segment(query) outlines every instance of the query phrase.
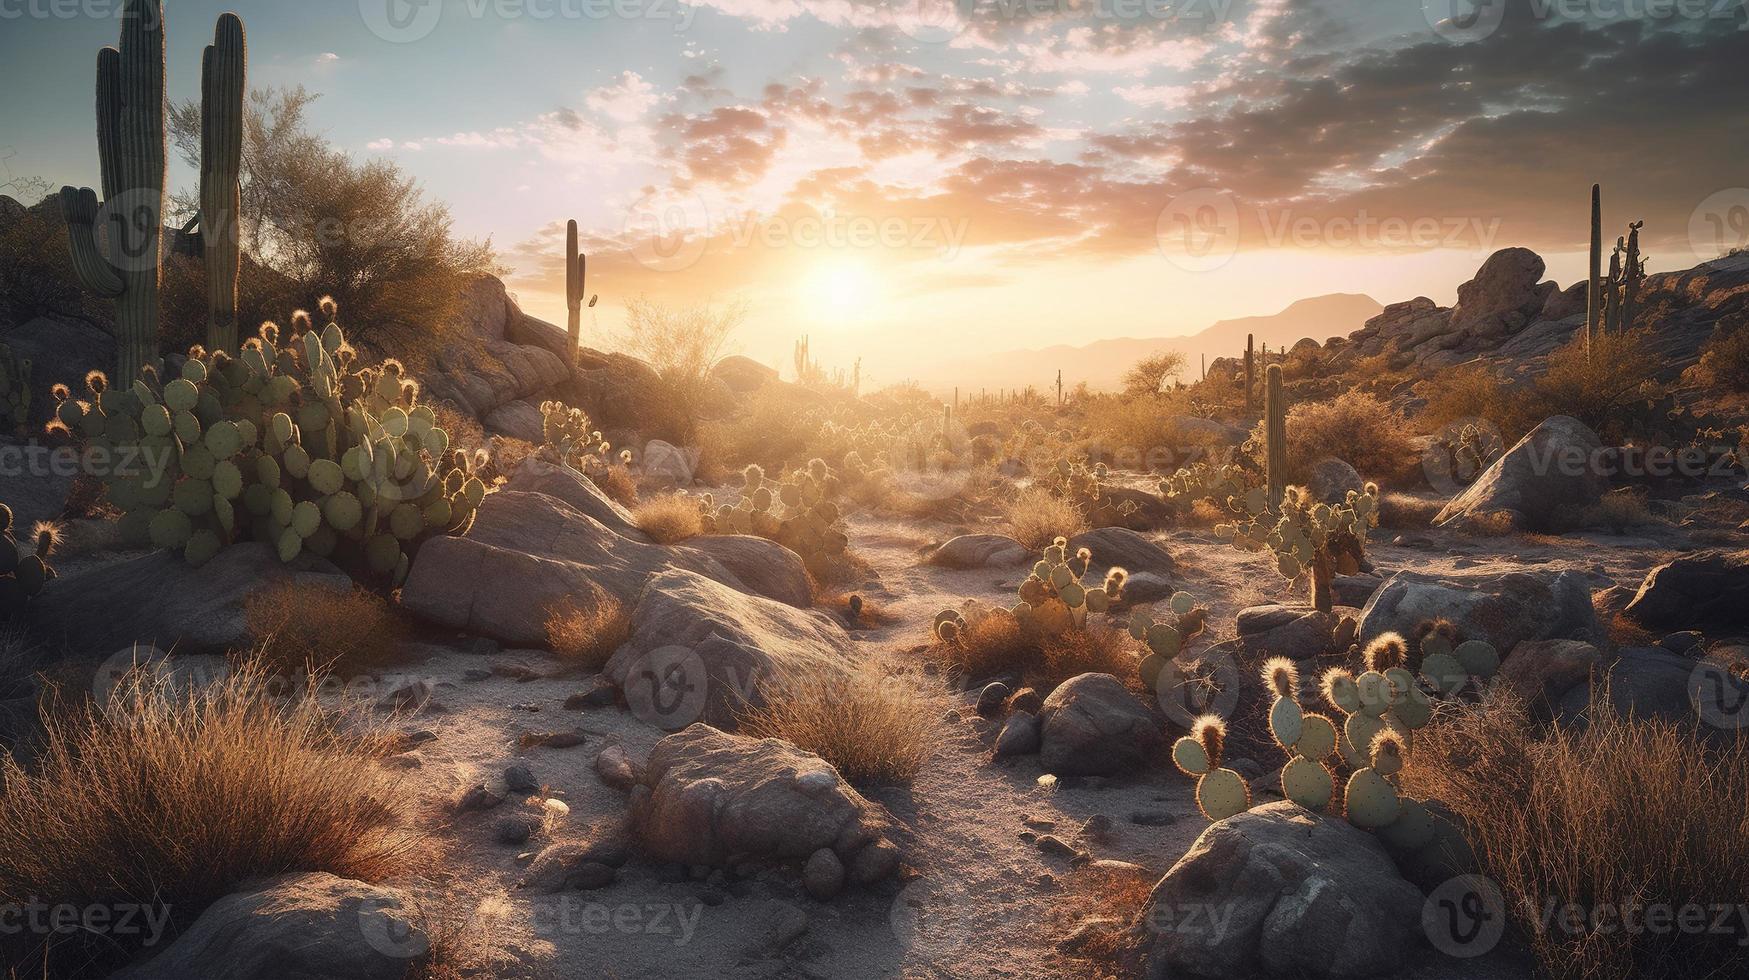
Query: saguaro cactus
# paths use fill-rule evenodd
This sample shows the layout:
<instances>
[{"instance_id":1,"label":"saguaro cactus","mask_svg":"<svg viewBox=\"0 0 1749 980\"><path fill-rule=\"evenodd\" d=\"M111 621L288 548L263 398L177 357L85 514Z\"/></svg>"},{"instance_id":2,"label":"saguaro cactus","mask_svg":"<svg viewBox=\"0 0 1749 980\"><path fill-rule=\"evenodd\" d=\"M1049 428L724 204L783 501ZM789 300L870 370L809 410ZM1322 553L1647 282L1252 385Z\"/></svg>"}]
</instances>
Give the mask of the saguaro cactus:
<instances>
[{"instance_id":1,"label":"saguaro cactus","mask_svg":"<svg viewBox=\"0 0 1749 980\"><path fill-rule=\"evenodd\" d=\"M579 226L575 220L570 220L567 229L566 266L567 283L568 333L573 353L580 347L581 315L587 293L586 286L586 256L581 252L579 242ZM587 307L592 309L596 306L599 296L587 296Z\"/></svg>"},{"instance_id":2,"label":"saguaro cactus","mask_svg":"<svg viewBox=\"0 0 1749 980\"><path fill-rule=\"evenodd\" d=\"M1255 379L1254 375L1255 365L1254 335L1248 334L1244 363L1245 389L1244 403L1246 412L1252 411L1254 404Z\"/></svg>"},{"instance_id":3,"label":"saguaro cactus","mask_svg":"<svg viewBox=\"0 0 1749 980\"><path fill-rule=\"evenodd\" d=\"M142 366L156 362L166 166L165 117L165 40L161 0L126 0L118 48L102 48L97 61L97 131L104 207L100 208L93 189L65 187L60 191L74 268L85 290L116 301L117 380L127 385L139 376ZM107 226L102 240L96 226L100 220Z\"/></svg>"},{"instance_id":4,"label":"saguaro cactus","mask_svg":"<svg viewBox=\"0 0 1749 980\"><path fill-rule=\"evenodd\" d=\"M217 21L213 44L206 47L203 58L200 200L200 225L207 278L208 314L207 348L230 351L238 350L237 296L240 267L241 166L246 84L246 42L243 21L234 13L225 13Z\"/></svg>"},{"instance_id":5,"label":"saguaro cactus","mask_svg":"<svg viewBox=\"0 0 1749 980\"><path fill-rule=\"evenodd\" d=\"M1279 512L1285 489L1287 468L1286 424L1286 405L1281 364L1267 366L1266 373L1265 413L1266 417L1266 475L1269 511L1273 514Z\"/></svg>"},{"instance_id":6,"label":"saguaro cactus","mask_svg":"<svg viewBox=\"0 0 1749 980\"><path fill-rule=\"evenodd\" d=\"M1602 244L1601 198L1600 184L1594 184L1592 190L1589 265L1589 274L1587 290L1587 319L1584 334L1586 338L1588 355L1593 346L1601 316Z\"/></svg>"}]
</instances>

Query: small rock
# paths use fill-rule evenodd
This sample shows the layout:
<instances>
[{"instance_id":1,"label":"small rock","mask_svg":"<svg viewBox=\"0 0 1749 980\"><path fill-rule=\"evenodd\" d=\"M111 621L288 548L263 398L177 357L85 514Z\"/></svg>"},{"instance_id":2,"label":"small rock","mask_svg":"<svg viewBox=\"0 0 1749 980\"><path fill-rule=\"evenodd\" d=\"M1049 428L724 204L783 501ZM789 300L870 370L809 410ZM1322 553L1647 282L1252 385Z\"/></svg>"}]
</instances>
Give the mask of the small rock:
<instances>
[{"instance_id":1,"label":"small rock","mask_svg":"<svg viewBox=\"0 0 1749 980\"><path fill-rule=\"evenodd\" d=\"M513 792L524 793L535 793L541 788L541 784L527 765L519 763L507 767L504 772L504 778L507 789Z\"/></svg>"},{"instance_id":2,"label":"small rock","mask_svg":"<svg viewBox=\"0 0 1749 980\"><path fill-rule=\"evenodd\" d=\"M463 793L456 805L458 812L472 812L493 809L504 802L505 796L483 784L477 784Z\"/></svg>"},{"instance_id":3,"label":"small rock","mask_svg":"<svg viewBox=\"0 0 1749 980\"><path fill-rule=\"evenodd\" d=\"M510 846L520 846L528 841L538 825L538 821L529 816L517 816L503 819L496 824L495 837L498 843Z\"/></svg>"},{"instance_id":4,"label":"small rock","mask_svg":"<svg viewBox=\"0 0 1749 980\"><path fill-rule=\"evenodd\" d=\"M430 683L422 679L412 679L395 687L379 701L379 707L390 710L414 710L425 706L431 701L433 690Z\"/></svg>"},{"instance_id":5,"label":"small rock","mask_svg":"<svg viewBox=\"0 0 1749 980\"><path fill-rule=\"evenodd\" d=\"M808 894L819 901L827 901L838 895L843 889L846 878L845 868L835 853L829 848L821 848L808 859L803 870L803 885Z\"/></svg>"},{"instance_id":6,"label":"small rock","mask_svg":"<svg viewBox=\"0 0 1749 980\"><path fill-rule=\"evenodd\" d=\"M1008 703L1011 712L1018 712L1022 711L1036 715L1042 706L1043 700L1034 688L1026 687L1014 692Z\"/></svg>"},{"instance_id":7,"label":"small rock","mask_svg":"<svg viewBox=\"0 0 1749 980\"><path fill-rule=\"evenodd\" d=\"M991 717L999 714L1010 694L1010 689L1006 684L999 682L992 682L981 689L975 708L980 716Z\"/></svg>"},{"instance_id":8,"label":"small rock","mask_svg":"<svg viewBox=\"0 0 1749 980\"><path fill-rule=\"evenodd\" d=\"M402 742L403 750L410 749L437 739L437 735L429 730L421 729L405 733Z\"/></svg>"},{"instance_id":9,"label":"small rock","mask_svg":"<svg viewBox=\"0 0 1749 980\"><path fill-rule=\"evenodd\" d=\"M1034 845L1043 853L1065 857L1073 857L1078 853L1077 849L1053 835L1045 835L1038 838Z\"/></svg>"},{"instance_id":10,"label":"small rock","mask_svg":"<svg viewBox=\"0 0 1749 980\"><path fill-rule=\"evenodd\" d=\"M1154 810L1137 811L1130 814L1129 821L1133 824L1140 826L1157 827L1168 826L1176 822L1176 817L1164 811Z\"/></svg>"},{"instance_id":11,"label":"small rock","mask_svg":"<svg viewBox=\"0 0 1749 980\"><path fill-rule=\"evenodd\" d=\"M612 745L603 750L596 758L595 769L602 782L615 789L628 790L637 782L637 772L621 745Z\"/></svg>"},{"instance_id":12,"label":"small rock","mask_svg":"<svg viewBox=\"0 0 1749 980\"><path fill-rule=\"evenodd\" d=\"M1104 814L1095 814L1087 819L1083 824L1080 831L1080 836L1084 839L1096 841L1105 841L1112 831L1113 823L1110 817Z\"/></svg>"},{"instance_id":13,"label":"small rock","mask_svg":"<svg viewBox=\"0 0 1749 980\"><path fill-rule=\"evenodd\" d=\"M466 681L475 682L480 682L490 679L493 675L491 670L483 668L473 667L465 670L463 676Z\"/></svg>"},{"instance_id":14,"label":"small rock","mask_svg":"<svg viewBox=\"0 0 1749 980\"><path fill-rule=\"evenodd\" d=\"M570 695L564 702L564 707L569 710L580 710L586 708L608 707L614 704L617 697L617 689L603 677L597 676L585 690Z\"/></svg>"},{"instance_id":15,"label":"small rock","mask_svg":"<svg viewBox=\"0 0 1749 980\"><path fill-rule=\"evenodd\" d=\"M1038 753L1041 743L1041 728L1038 718L1029 711L1016 711L1007 721L996 741L994 752L995 758L1004 758L1017 755L1028 755Z\"/></svg>"},{"instance_id":16,"label":"small rock","mask_svg":"<svg viewBox=\"0 0 1749 980\"><path fill-rule=\"evenodd\" d=\"M585 738L585 733L579 730L551 733L541 738L538 744L548 748L557 749L563 749L575 747L584 744Z\"/></svg>"},{"instance_id":17,"label":"small rock","mask_svg":"<svg viewBox=\"0 0 1749 980\"><path fill-rule=\"evenodd\" d=\"M866 886L888 879L900 868L901 856L898 847L889 841L878 840L864 846L852 861L849 873L851 882L860 886Z\"/></svg>"},{"instance_id":18,"label":"small rock","mask_svg":"<svg viewBox=\"0 0 1749 980\"><path fill-rule=\"evenodd\" d=\"M1049 830L1054 829L1056 825L1056 821L1048 818L1043 818L1030 815L1022 815L1021 820L1022 824L1027 827L1040 830Z\"/></svg>"}]
</instances>

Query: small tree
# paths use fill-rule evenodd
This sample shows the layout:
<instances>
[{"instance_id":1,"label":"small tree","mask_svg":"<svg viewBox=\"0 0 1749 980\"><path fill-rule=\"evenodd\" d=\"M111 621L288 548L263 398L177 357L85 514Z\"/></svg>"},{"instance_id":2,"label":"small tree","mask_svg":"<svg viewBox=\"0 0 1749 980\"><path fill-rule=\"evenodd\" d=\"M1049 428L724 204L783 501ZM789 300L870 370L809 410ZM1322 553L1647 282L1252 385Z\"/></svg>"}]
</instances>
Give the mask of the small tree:
<instances>
[{"instance_id":1,"label":"small tree","mask_svg":"<svg viewBox=\"0 0 1749 980\"><path fill-rule=\"evenodd\" d=\"M709 389L710 372L722 355L729 336L742 324L748 311L745 304L737 301L719 309L706 304L675 308L667 307L641 296L628 304L622 347L649 362L665 384L667 400L674 413L675 436L686 441L693 439Z\"/></svg>"},{"instance_id":2,"label":"small tree","mask_svg":"<svg viewBox=\"0 0 1749 980\"><path fill-rule=\"evenodd\" d=\"M1182 373L1187 363L1184 353L1173 351L1162 351L1147 357L1128 371L1122 380L1125 394L1133 397L1156 396L1164 390L1168 380Z\"/></svg>"}]
</instances>

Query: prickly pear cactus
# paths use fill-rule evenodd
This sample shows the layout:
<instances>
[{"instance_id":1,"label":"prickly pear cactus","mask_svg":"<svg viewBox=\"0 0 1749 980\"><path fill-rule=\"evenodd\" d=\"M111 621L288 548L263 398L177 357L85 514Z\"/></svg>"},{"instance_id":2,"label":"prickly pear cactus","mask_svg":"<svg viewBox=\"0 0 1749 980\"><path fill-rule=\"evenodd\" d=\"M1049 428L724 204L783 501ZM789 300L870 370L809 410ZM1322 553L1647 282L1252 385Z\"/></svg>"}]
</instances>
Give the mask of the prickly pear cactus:
<instances>
[{"instance_id":1,"label":"prickly pear cactus","mask_svg":"<svg viewBox=\"0 0 1749 980\"><path fill-rule=\"evenodd\" d=\"M1139 666L1139 673L1147 688L1156 689L1162 672L1170 662L1180 657L1190 642L1206 628L1207 612L1191 594L1182 591L1172 594L1167 603L1168 619L1161 621L1157 612L1146 608L1138 608L1132 612L1128 630L1134 638L1145 643L1148 649Z\"/></svg>"},{"instance_id":2,"label":"prickly pear cactus","mask_svg":"<svg viewBox=\"0 0 1749 980\"><path fill-rule=\"evenodd\" d=\"M706 533L754 535L774 540L798 554L811 570L817 570L845 555L850 541L843 524L843 514L837 501L844 487L839 476L823 459L815 458L804 468L779 481L770 480L761 466L751 464L743 471L740 498L736 504L720 503L712 493L699 498Z\"/></svg>"},{"instance_id":3,"label":"prickly pear cactus","mask_svg":"<svg viewBox=\"0 0 1749 980\"><path fill-rule=\"evenodd\" d=\"M149 369L128 389L114 389L100 372L86 377L86 399L74 399L64 385L55 389L57 423L92 447L100 447L137 465L117 467L106 480L107 499L123 513L122 532L131 544L180 551L192 565L205 564L230 542L266 541L287 563L306 552L332 559L361 580L399 586L420 543L432 535L464 533L487 490L464 453L451 448L431 409L417 404L419 387L396 360L364 368L335 322L333 301L323 302L329 325L317 330L307 314L296 314L291 334L266 323L236 356L195 346L175 378L160 378Z\"/></svg>"},{"instance_id":4,"label":"prickly pear cactus","mask_svg":"<svg viewBox=\"0 0 1749 980\"><path fill-rule=\"evenodd\" d=\"M1120 599L1129 574L1121 568L1112 568L1098 585L1091 585L1085 581L1091 567L1092 553L1084 547L1071 555L1067 538L1058 537L1042 554L1018 589L1019 601L1011 610L1024 629L1054 636L1085 627L1089 614L1104 614Z\"/></svg>"},{"instance_id":5,"label":"prickly pear cactus","mask_svg":"<svg viewBox=\"0 0 1749 980\"><path fill-rule=\"evenodd\" d=\"M1197 778L1196 799L1200 810L1210 821L1221 821L1250 809L1250 788L1240 773L1220 767L1227 730L1224 720L1215 715L1204 715L1195 722L1189 735L1178 740L1173 749L1174 764L1184 773Z\"/></svg>"},{"instance_id":6,"label":"prickly pear cactus","mask_svg":"<svg viewBox=\"0 0 1749 980\"><path fill-rule=\"evenodd\" d=\"M1314 607L1327 612L1333 608L1332 584L1336 575L1356 573L1366 567L1365 542L1368 531L1378 523L1378 487L1369 483L1363 491L1349 491L1345 503L1334 506L1317 501L1302 487L1287 487L1278 514L1268 511L1266 490L1251 487L1242 497L1231 498L1246 511L1241 519L1215 526L1214 533L1241 550L1272 553L1279 573L1291 582L1309 578Z\"/></svg>"},{"instance_id":7,"label":"prickly pear cactus","mask_svg":"<svg viewBox=\"0 0 1749 980\"><path fill-rule=\"evenodd\" d=\"M30 600L41 593L48 583L57 577L54 568L48 563L57 542L56 532L52 524L39 524L32 532L28 547L21 551L13 530L14 515L9 507L0 503L0 620L13 618L22 613Z\"/></svg>"}]
</instances>

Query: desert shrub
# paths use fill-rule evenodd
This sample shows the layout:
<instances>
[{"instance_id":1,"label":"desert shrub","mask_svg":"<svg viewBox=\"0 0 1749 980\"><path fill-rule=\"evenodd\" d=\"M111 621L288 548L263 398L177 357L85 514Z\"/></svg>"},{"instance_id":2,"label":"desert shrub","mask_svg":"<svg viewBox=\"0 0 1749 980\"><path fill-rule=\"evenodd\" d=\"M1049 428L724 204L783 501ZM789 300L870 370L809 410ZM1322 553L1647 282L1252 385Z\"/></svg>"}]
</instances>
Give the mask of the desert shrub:
<instances>
[{"instance_id":1,"label":"desert shrub","mask_svg":"<svg viewBox=\"0 0 1749 980\"><path fill-rule=\"evenodd\" d=\"M1381 527L1399 530L1419 530L1429 528L1445 505L1445 500L1427 499L1403 493L1385 492L1381 498L1379 508L1379 522Z\"/></svg>"},{"instance_id":2,"label":"desert shrub","mask_svg":"<svg viewBox=\"0 0 1749 980\"><path fill-rule=\"evenodd\" d=\"M636 526L660 544L673 544L703 534L703 519L698 499L684 494L668 494L639 503L632 512Z\"/></svg>"},{"instance_id":3,"label":"desert shrub","mask_svg":"<svg viewBox=\"0 0 1749 980\"><path fill-rule=\"evenodd\" d=\"M1371 394L1351 389L1332 400L1300 403L1289 408L1286 422L1290 481L1303 481L1315 463L1332 456L1348 463L1365 478L1398 474L1413 455L1412 431L1402 416ZM1265 443L1264 423L1259 422L1253 438L1260 454Z\"/></svg>"},{"instance_id":4,"label":"desert shrub","mask_svg":"<svg viewBox=\"0 0 1749 980\"><path fill-rule=\"evenodd\" d=\"M449 436L451 446L471 452L486 447L488 441L480 422L472 413L463 411L448 401L434 399L424 403L433 411L437 427L442 428Z\"/></svg>"},{"instance_id":5,"label":"desert shrub","mask_svg":"<svg viewBox=\"0 0 1749 980\"><path fill-rule=\"evenodd\" d=\"M636 480L626 465L614 463L608 465L590 474L590 478L607 497L625 507L636 507L639 503L639 492Z\"/></svg>"},{"instance_id":6,"label":"desert shrub","mask_svg":"<svg viewBox=\"0 0 1749 980\"><path fill-rule=\"evenodd\" d=\"M1649 508L1645 496L1639 493L1618 491L1607 494L1596 503L1583 509L1576 517L1573 526L1583 528L1604 528L1621 535L1631 529L1659 523Z\"/></svg>"},{"instance_id":7,"label":"desert shrub","mask_svg":"<svg viewBox=\"0 0 1749 980\"><path fill-rule=\"evenodd\" d=\"M1011 535L1030 551L1046 548L1057 536L1072 537L1087 529L1085 518L1074 503L1036 486L1021 490L1002 507L1002 515Z\"/></svg>"},{"instance_id":8,"label":"desert shrub","mask_svg":"<svg viewBox=\"0 0 1749 980\"><path fill-rule=\"evenodd\" d=\"M701 423L697 433L701 469L714 475L739 470L750 464L757 464L778 472L814 456L821 425L814 411L819 397L787 386L769 385L748 395L739 411L733 417Z\"/></svg>"},{"instance_id":9,"label":"desert shrub","mask_svg":"<svg viewBox=\"0 0 1749 980\"><path fill-rule=\"evenodd\" d=\"M244 619L263 666L286 676L301 676L312 671L351 675L378 665L394 656L405 630L402 622L382 597L361 588L342 591L329 587L288 580L267 585L245 597Z\"/></svg>"},{"instance_id":10,"label":"desert shrub","mask_svg":"<svg viewBox=\"0 0 1749 980\"><path fill-rule=\"evenodd\" d=\"M680 445L695 441L703 412L716 386L710 372L720 358L727 340L746 318L747 306L737 303L718 309L705 304L671 309L641 296L627 303L626 322L621 342L625 350L648 361L663 382L662 403L671 411L671 417L658 423L667 430L660 433Z\"/></svg>"},{"instance_id":11,"label":"desert shrub","mask_svg":"<svg viewBox=\"0 0 1749 980\"><path fill-rule=\"evenodd\" d=\"M1653 379L1660 364L1649 346L1650 331L1643 329L1598 335L1589 350L1583 335L1549 355L1547 372L1535 382L1533 391L1536 422L1556 414L1577 418L1605 439L1615 441L1626 435L1622 412L1635 401L1645 401L1657 393Z\"/></svg>"},{"instance_id":12,"label":"desert shrub","mask_svg":"<svg viewBox=\"0 0 1749 980\"><path fill-rule=\"evenodd\" d=\"M519 467L523 460L537 452L538 448L533 443L512 437L494 435L489 438L488 445L492 472L497 475L507 477Z\"/></svg>"},{"instance_id":13,"label":"desert shrub","mask_svg":"<svg viewBox=\"0 0 1749 980\"><path fill-rule=\"evenodd\" d=\"M1186 354L1174 351L1160 351L1148 356L1127 371L1122 381L1124 393L1130 397L1157 396L1183 373L1187 363Z\"/></svg>"},{"instance_id":14,"label":"desert shrub","mask_svg":"<svg viewBox=\"0 0 1749 980\"><path fill-rule=\"evenodd\" d=\"M84 298L73 272L65 225L59 220L60 209L55 205L19 213L15 220L0 222L0 322L18 325L45 314L77 314L83 309Z\"/></svg>"},{"instance_id":15,"label":"desert shrub","mask_svg":"<svg viewBox=\"0 0 1749 980\"><path fill-rule=\"evenodd\" d=\"M740 734L781 739L816 754L834 766L844 778L857 785L906 784L914 778L936 747L935 731L945 708L944 693L935 681L910 673L889 674L871 666L841 674L806 674L762 687L764 705L746 710L739 719Z\"/></svg>"},{"instance_id":16,"label":"desert shrub","mask_svg":"<svg viewBox=\"0 0 1749 980\"><path fill-rule=\"evenodd\" d=\"M1440 712L1433 725L1417 733L1403 787L1418 798L1438 799L1461 818L1486 874L1501 888L1507 908L1546 975L1558 978L1701 977L1742 975L1746 927L1733 916L1724 935L1675 929L1661 933L1621 928L1620 919L1603 919L1604 928L1565 930L1560 912L1572 903L1585 913L1627 909L1743 908L1749 898L1749 740L1711 745L1688 724L1618 715L1605 695L1594 699L1587 728L1539 730L1522 704L1502 693L1477 706L1452 706ZM1552 907L1558 916L1545 926L1544 917Z\"/></svg>"},{"instance_id":17,"label":"desert shrub","mask_svg":"<svg viewBox=\"0 0 1749 980\"><path fill-rule=\"evenodd\" d=\"M1425 427L1434 432L1448 425L1483 419L1498 428L1506 446L1515 443L1542 419L1536 416L1535 398L1528 388L1500 379L1482 365L1467 365L1444 371L1419 387L1418 392L1428 401L1421 417Z\"/></svg>"},{"instance_id":18,"label":"desert shrub","mask_svg":"<svg viewBox=\"0 0 1749 980\"><path fill-rule=\"evenodd\" d=\"M1709 385L1737 393L1749 392L1749 326L1738 326L1735 330L1717 333L1703 348L1696 372Z\"/></svg>"},{"instance_id":19,"label":"desert shrub","mask_svg":"<svg viewBox=\"0 0 1749 980\"><path fill-rule=\"evenodd\" d=\"M1200 406L1191 396L1193 388L1186 392L1166 392L1156 397L1124 398L1113 396L1090 396L1081 403L1090 447L1114 466L1127 469L1165 469L1205 456L1215 448L1211 435L1199 430L1188 430L1179 422L1185 417L1197 417Z\"/></svg>"},{"instance_id":20,"label":"desert shrub","mask_svg":"<svg viewBox=\"0 0 1749 980\"><path fill-rule=\"evenodd\" d=\"M570 667L583 670L599 670L630 635L630 618L623 604L617 598L599 591L588 603L566 602L549 611L545 625L549 647L558 658Z\"/></svg>"},{"instance_id":21,"label":"desert shrub","mask_svg":"<svg viewBox=\"0 0 1749 980\"><path fill-rule=\"evenodd\" d=\"M261 665L245 663L211 685L193 688L148 664L123 675L107 702L43 713L44 732L30 762L0 754L0 895L78 908L132 905L167 911L176 927L186 927L202 909L250 880L297 871L322 871L376 883L422 869L426 847L409 829L412 798L377 760L385 740L363 717L340 717L308 692L281 698ZM0 937L5 963L34 977L105 975L128 957L146 937L109 934L96 939L75 935Z\"/></svg>"},{"instance_id":22,"label":"desert shrub","mask_svg":"<svg viewBox=\"0 0 1749 980\"><path fill-rule=\"evenodd\" d=\"M953 672L974 681L1006 673L1019 673L1026 682L1047 691L1066 679L1088 672L1109 673L1127 682L1137 677L1139 659L1126 632L1095 624L1053 635L1025 629L1007 610L992 610L987 615L971 616L952 640L936 640L930 654Z\"/></svg>"}]
</instances>

